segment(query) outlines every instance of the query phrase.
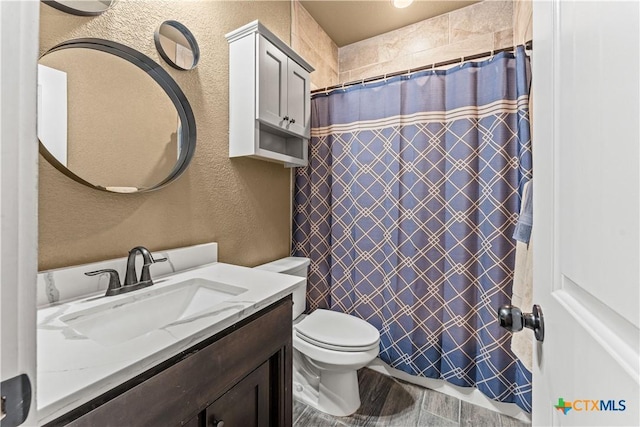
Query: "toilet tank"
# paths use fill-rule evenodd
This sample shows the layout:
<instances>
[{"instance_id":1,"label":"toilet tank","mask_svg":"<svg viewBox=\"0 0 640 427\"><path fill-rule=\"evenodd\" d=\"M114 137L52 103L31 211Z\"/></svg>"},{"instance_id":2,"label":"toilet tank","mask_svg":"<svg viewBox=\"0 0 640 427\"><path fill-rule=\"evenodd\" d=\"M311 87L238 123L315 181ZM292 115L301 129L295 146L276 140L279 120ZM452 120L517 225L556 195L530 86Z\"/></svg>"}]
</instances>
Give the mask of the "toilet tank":
<instances>
[{"instance_id":1,"label":"toilet tank","mask_svg":"<svg viewBox=\"0 0 640 427\"><path fill-rule=\"evenodd\" d=\"M283 274L287 274L306 278L304 282L292 292L293 306L293 319L295 319L305 311L306 305L307 279L310 262L310 258L298 257L288 257L254 267L255 268Z\"/></svg>"}]
</instances>

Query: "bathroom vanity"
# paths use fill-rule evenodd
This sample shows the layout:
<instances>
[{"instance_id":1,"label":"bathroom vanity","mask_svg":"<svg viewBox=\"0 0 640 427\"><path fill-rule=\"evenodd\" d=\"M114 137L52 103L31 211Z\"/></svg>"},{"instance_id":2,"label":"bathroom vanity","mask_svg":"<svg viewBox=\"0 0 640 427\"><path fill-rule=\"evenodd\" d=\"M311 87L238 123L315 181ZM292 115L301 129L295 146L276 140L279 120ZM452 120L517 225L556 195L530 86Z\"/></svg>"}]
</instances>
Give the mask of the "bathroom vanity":
<instances>
[{"instance_id":1,"label":"bathroom vanity","mask_svg":"<svg viewBox=\"0 0 640 427\"><path fill-rule=\"evenodd\" d=\"M104 297L109 275L86 277L83 272L112 268L118 270L121 276L126 263L125 258L43 272L38 275L40 306L38 310L38 357L37 398L39 425L125 426L180 425L198 426L235 425L247 426L292 425L292 370L292 293L305 279L217 262L217 245L210 244L152 254L169 260L152 266L153 286L120 295Z\"/></svg>"},{"instance_id":2,"label":"bathroom vanity","mask_svg":"<svg viewBox=\"0 0 640 427\"><path fill-rule=\"evenodd\" d=\"M46 425L95 426L124 426L185 425L194 427L226 425L247 427L256 426L290 426L292 422L291 365L292 355L291 330L291 300L289 296L160 364Z\"/></svg>"}]
</instances>

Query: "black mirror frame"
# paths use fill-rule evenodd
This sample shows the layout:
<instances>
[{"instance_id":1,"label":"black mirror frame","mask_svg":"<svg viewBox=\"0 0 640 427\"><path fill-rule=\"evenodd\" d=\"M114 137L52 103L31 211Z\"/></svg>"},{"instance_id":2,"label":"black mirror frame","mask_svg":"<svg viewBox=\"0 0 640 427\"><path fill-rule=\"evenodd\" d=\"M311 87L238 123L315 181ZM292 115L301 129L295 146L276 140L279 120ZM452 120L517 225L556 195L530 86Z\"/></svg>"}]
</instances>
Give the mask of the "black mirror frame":
<instances>
[{"instance_id":1,"label":"black mirror frame","mask_svg":"<svg viewBox=\"0 0 640 427\"><path fill-rule=\"evenodd\" d=\"M159 84L171 100L178 113L181 125L179 129L179 140L182 141L180 148L180 154L174 167L167 177L158 183L128 194L133 194L152 191L162 188L178 178L187 168L194 154L196 146L196 126L193 111L186 97L174 79L157 63L145 55L127 46L108 40L93 38L82 38L63 42L53 47L43 54L41 58L50 53L60 50L72 48L85 48L98 50L115 55L128 61L143 70ZM41 154L57 169L75 181L95 189L112 193L124 194L109 190L105 187L93 184L78 176L57 160L46 148L40 140L39 145Z\"/></svg>"},{"instance_id":2,"label":"black mirror frame","mask_svg":"<svg viewBox=\"0 0 640 427\"><path fill-rule=\"evenodd\" d=\"M200 53L199 46L195 37L189 29L183 24L174 20L167 20L160 24L154 33L154 42L157 50L162 59L174 68L184 71L187 71L195 69L200 59ZM190 47L191 47L194 59L193 65L189 68L182 67L177 64L167 55L162 46L160 40L160 28L166 24L172 26L182 33L189 43Z\"/></svg>"},{"instance_id":3,"label":"black mirror frame","mask_svg":"<svg viewBox=\"0 0 640 427\"><path fill-rule=\"evenodd\" d=\"M102 11L91 12L89 11L85 11L68 6L59 2L55 0L40 0L45 4L63 12L71 14L78 16L97 16L105 12L113 7L117 0L111 0L111 4L107 8Z\"/></svg>"}]
</instances>

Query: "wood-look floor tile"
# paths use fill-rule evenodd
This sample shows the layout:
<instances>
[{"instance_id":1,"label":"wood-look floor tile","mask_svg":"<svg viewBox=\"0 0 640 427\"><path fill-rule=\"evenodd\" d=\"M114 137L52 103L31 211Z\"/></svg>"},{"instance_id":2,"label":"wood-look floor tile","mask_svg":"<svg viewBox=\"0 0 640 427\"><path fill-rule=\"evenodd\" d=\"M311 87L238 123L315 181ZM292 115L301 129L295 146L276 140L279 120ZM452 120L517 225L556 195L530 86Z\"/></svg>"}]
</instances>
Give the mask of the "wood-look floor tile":
<instances>
[{"instance_id":1,"label":"wood-look floor tile","mask_svg":"<svg viewBox=\"0 0 640 427\"><path fill-rule=\"evenodd\" d=\"M292 420L295 425L297 420L307 407L308 406L294 399L293 402L293 413Z\"/></svg>"},{"instance_id":2,"label":"wood-look floor tile","mask_svg":"<svg viewBox=\"0 0 640 427\"><path fill-rule=\"evenodd\" d=\"M471 427L486 426L490 427L495 426L500 426L500 419L498 413L463 401L461 401L460 420L460 427Z\"/></svg>"},{"instance_id":3,"label":"wood-look floor tile","mask_svg":"<svg viewBox=\"0 0 640 427\"><path fill-rule=\"evenodd\" d=\"M423 409L420 414L416 426L433 427L457 427L459 426L458 422L443 418L436 415L428 412Z\"/></svg>"},{"instance_id":4,"label":"wood-look floor tile","mask_svg":"<svg viewBox=\"0 0 640 427\"><path fill-rule=\"evenodd\" d=\"M424 400L422 406L423 411L427 411L427 412L458 423L460 415L460 400L454 397L429 389L425 389Z\"/></svg>"},{"instance_id":5,"label":"wood-look floor tile","mask_svg":"<svg viewBox=\"0 0 640 427\"><path fill-rule=\"evenodd\" d=\"M501 424L502 427L528 427L532 424L528 422L524 422L514 418L506 416L506 415L499 414L499 417Z\"/></svg>"},{"instance_id":6,"label":"wood-look floor tile","mask_svg":"<svg viewBox=\"0 0 640 427\"><path fill-rule=\"evenodd\" d=\"M299 427L361 427L365 426L386 427L486 427L526 427L530 425L513 418L470 404L432 390L398 380L366 368L358 373L362 405L353 415L346 417L334 417L316 410L300 402L294 401L294 426Z\"/></svg>"},{"instance_id":7,"label":"wood-look floor tile","mask_svg":"<svg viewBox=\"0 0 640 427\"><path fill-rule=\"evenodd\" d=\"M358 372L359 385L361 401L361 406L355 413L348 417L350 423L357 426L375 425L376 421L383 409L384 404L394 383L392 378L378 373L369 369L365 368Z\"/></svg>"},{"instance_id":8,"label":"wood-look floor tile","mask_svg":"<svg viewBox=\"0 0 640 427\"><path fill-rule=\"evenodd\" d=\"M423 388L396 379L365 368L360 371L362 396L367 396L367 378L373 379L378 378L377 390L385 390L386 394L380 394L377 399L371 401L361 407L352 417L360 422L356 425L375 426L413 426L417 425L423 393Z\"/></svg>"},{"instance_id":9,"label":"wood-look floor tile","mask_svg":"<svg viewBox=\"0 0 640 427\"><path fill-rule=\"evenodd\" d=\"M339 424L334 417L316 410L314 408L306 406L306 407L300 414L294 423L295 426L304 427L332 427L341 426L344 424Z\"/></svg>"}]
</instances>

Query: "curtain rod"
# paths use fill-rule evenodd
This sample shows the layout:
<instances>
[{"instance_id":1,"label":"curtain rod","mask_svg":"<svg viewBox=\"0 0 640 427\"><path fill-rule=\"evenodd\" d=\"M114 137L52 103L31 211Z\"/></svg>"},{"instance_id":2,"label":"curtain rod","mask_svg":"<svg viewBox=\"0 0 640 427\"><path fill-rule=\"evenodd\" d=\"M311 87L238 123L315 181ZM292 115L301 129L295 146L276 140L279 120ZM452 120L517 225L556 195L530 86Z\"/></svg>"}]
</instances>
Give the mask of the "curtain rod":
<instances>
[{"instance_id":1,"label":"curtain rod","mask_svg":"<svg viewBox=\"0 0 640 427\"><path fill-rule=\"evenodd\" d=\"M408 75L417 72L434 69L440 67L488 57L489 57L502 52L507 52L515 50L518 46L512 46L504 48L472 55L444 61L423 66L417 68L394 72L344 83L331 86L311 91L311 94L323 93L327 93L336 89L340 89L351 86L368 83L393 77L403 75ZM523 44L526 50L532 50L533 46L532 39Z\"/></svg>"}]
</instances>

